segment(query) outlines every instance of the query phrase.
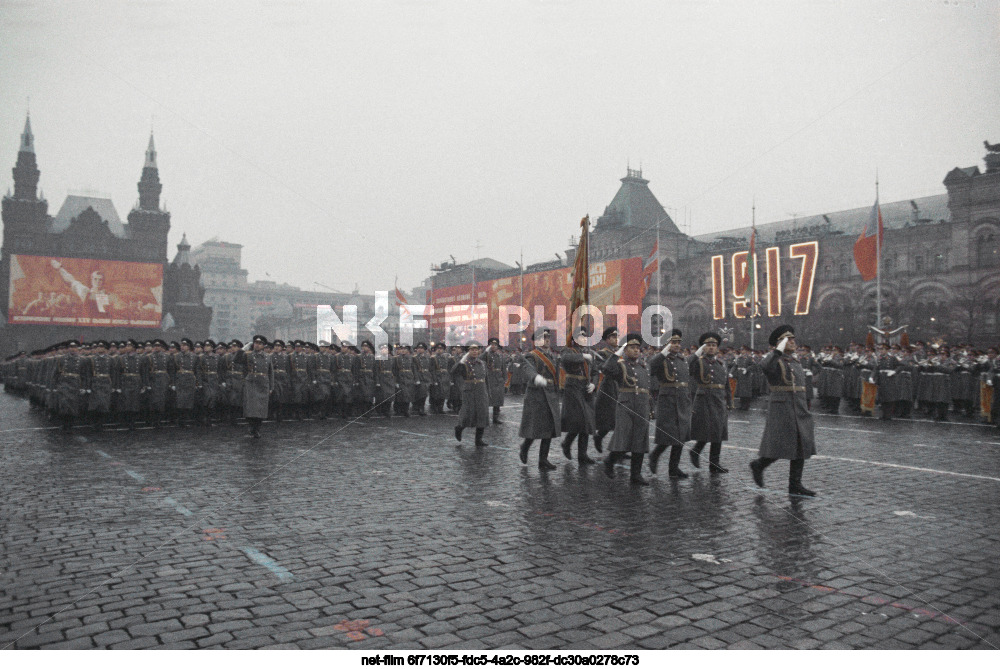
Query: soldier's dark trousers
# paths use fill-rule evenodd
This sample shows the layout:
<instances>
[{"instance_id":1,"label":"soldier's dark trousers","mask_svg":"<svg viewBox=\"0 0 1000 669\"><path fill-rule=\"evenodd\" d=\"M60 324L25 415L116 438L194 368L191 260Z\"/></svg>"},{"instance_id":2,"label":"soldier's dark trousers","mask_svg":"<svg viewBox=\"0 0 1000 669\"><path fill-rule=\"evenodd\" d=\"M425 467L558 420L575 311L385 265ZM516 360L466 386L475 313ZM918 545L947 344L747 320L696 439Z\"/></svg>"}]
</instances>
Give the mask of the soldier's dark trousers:
<instances>
[{"instance_id":1,"label":"soldier's dark trousers","mask_svg":"<svg viewBox=\"0 0 1000 669\"><path fill-rule=\"evenodd\" d=\"M250 428L250 436L254 438L260 438L260 428L262 423L262 419L258 418L247 418Z\"/></svg>"},{"instance_id":2,"label":"soldier's dark trousers","mask_svg":"<svg viewBox=\"0 0 1000 669\"><path fill-rule=\"evenodd\" d=\"M748 411L750 408L752 402L752 398L746 397L739 397L738 400L738 409L742 411Z\"/></svg>"},{"instance_id":3,"label":"soldier's dark trousers","mask_svg":"<svg viewBox=\"0 0 1000 669\"><path fill-rule=\"evenodd\" d=\"M410 413L409 408L410 402L403 400L397 400L394 404L395 414L398 416L409 417Z\"/></svg>"},{"instance_id":4,"label":"soldier's dark trousers","mask_svg":"<svg viewBox=\"0 0 1000 669\"><path fill-rule=\"evenodd\" d=\"M908 400L901 400L897 402L897 407L898 415L902 418L909 418L912 414L912 402Z\"/></svg>"},{"instance_id":5,"label":"soldier's dark trousers","mask_svg":"<svg viewBox=\"0 0 1000 669\"><path fill-rule=\"evenodd\" d=\"M500 407L495 405L492 409L492 422L495 424L501 424L502 422L499 417L500 417Z\"/></svg>"},{"instance_id":6,"label":"soldier's dark trousers","mask_svg":"<svg viewBox=\"0 0 1000 669\"><path fill-rule=\"evenodd\" d=\"M891 420L896 414L895 402L883 402L881 406L881 420Z\"/></svg>"},{"instance_id":7,"label":"soldier's dark trousers","mask_svg":"<svg viewBox=\"0 0 1000 669\"><path fill-rule=\"evenodd\" d=\"M709 460L710 466L709 468L711 473L726 473L729 471L720 465L721 451L722 446L721 442L711 442L710 447ZM697 467L701 467L699 459L706 442L695 442L695 445L691 452L692 464Z\"/></svg>"},{"instance_id":8,"label":"soldier's dark trousers","mask_svg":"<svg viewBox=\"0 0 1000 669\"><path fill-rule=\"evenodd\" d=\"M483 440L485 428L476 428L475 439L475 446L488 446L489 444Z\"/></svg>"}]
</instances>

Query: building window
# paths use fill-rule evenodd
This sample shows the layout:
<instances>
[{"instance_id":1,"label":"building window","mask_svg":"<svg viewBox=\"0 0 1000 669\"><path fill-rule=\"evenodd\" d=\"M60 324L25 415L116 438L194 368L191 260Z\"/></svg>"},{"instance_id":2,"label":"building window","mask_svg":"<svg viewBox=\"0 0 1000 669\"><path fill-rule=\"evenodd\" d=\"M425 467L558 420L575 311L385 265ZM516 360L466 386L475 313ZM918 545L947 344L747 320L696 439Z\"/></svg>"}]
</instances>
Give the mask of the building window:
<instances>
[{"instance_id":1,"label":"building window","mask_svg":"<svg viewBox=\"0 0 1000 669\"><path fill-rule=\"evenodd\" d=\"M923 256L915 256L915 270L919 272L924 269L924 260Z\"/></svg>"},{"instance_id":2,"label":"building window","mask_svg":"<svg viewBox=\"0 0 1000 669\"><path fill-rule=\"evenodd\" d=\"M943 253L939 253L934 255L934 270L939 271L943 270L945 265L945 257Z\"/></svg>"},{"instance_id":3,"label":"building window","mask_svg":"<svg viewBox=\"0 0 1000 669\"><path fill-rule=\"evenodd\" d=\"M997 264L1000 254L995 236L991 233L989 234L983 233L977 238L976 257L976 263L978 267L991 266Z\"/></svg>"},{"instance_id":4,"label":"building window","mask_svg":"<svg viewBox=\"0 0 1000 669\"><path fill-rule=\"evenodd\" d=\"M841 263L839 269L839 273L841 277L846 277L848 273L846 263Z\"/></svg>"},{"instance_id":5,"label":"building window","mask_svg":"<svg viewBox=\"0 0 1000 669\"><path fill-rule=\"evenodd\" d=\"M884 259L884 269L890 272L895 269L895 256Z\"/></svg>"}]
</instances>

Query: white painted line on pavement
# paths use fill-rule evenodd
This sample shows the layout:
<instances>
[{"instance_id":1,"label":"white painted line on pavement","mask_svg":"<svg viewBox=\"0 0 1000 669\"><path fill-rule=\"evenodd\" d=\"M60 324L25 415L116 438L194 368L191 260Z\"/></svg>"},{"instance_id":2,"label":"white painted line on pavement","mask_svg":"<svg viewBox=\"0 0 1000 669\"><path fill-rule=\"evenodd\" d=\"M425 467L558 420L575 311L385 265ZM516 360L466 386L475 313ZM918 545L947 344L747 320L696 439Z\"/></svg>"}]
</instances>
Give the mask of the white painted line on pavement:
<instances>
[{"instance_id":1,"label":"white painted line on pavement","mask_svg":"<svg viewBox=\"0 0 1000 669\"><path fill-rule=\"evenodd\" d=\"M274 560L265 554L252 547L244 546L239 549L246 554L252 561L266 568L276 575L280 580L288 582L294 580L294 577L290 571L280 565Z\"/></svg>"},{"instance_id":2,"label":"white painted line on pavement","mask_svg":"<svg viewBox=\"0 0 1000 669\"><path fill-rule=\"evenodd\" d=\"M873 434L883 434L882 432L876 431L856 429L842 428L836 428L820 426L816 426L816 429L832 430L839 431L844 431L864 433Z\"/></svg>"},{"instance_id":3,"label":"white painted line on pavement","mask_svg":"<svg viewBox=\"0 0 1000 669\"><path fill-rule=\"evenodd\" d=\"M399 432L412 435L424 437L429 437L430 435L419 433L411 432L404 430L398 430Z\"/></svg>"},{"instance_id":4,"label":"white painted line on pavement","mask_svg":"<svg viewBox=\"0 0 1000 669\"><path fill-rule=\"evenodd\" d=\"M971 474L926 468L876 461L871 461L859 459L834 456L818 455L814 455L811 459L826 459L858 463L884 466L923 472L986 480L1000 482L1000 478L981 475ZM724 445L724 448L728 448L748 451L756 453L760 449L754 448L728 445Z\"/></svg>"},{"instance_id":5,"label":"white painted line on pavement","mask_svg":"<svg viewBox=\"0 0 1000 669\"><path fill-rule=\"evenodd\" d=\"M4 430L0 430L0 433L27 431L55 430L60 429L60 426L53 426L51 427L41 427L19 428L13 428Z\"/></svg>"}]
</instances>

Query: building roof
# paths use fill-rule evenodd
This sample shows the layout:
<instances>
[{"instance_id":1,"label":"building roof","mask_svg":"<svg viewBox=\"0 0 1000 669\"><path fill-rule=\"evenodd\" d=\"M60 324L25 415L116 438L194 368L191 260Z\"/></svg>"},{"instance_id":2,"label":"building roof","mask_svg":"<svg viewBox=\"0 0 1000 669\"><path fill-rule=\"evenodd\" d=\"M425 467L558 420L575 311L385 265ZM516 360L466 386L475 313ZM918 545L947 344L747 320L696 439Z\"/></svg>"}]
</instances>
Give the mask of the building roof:
<instances>
[{"instance_id":1,"label":"building roof","mask_svg":"<svg viewBox=\"0 0 1000 669\"><path fill-rule=\"evenodd\" d=\"M857 237L871 216L871 205L858 208L761 224L757 225L757 244L782 242L788 240L812 239L839 234ZM920 198L880 204L884 228L889 230L950 221L947 193ZM746 246L749 242L751 226L721 231L694 236L695 240L724 247Z\"/></svg>"},{"instance_id":2,"label":"building roof","mask_svg":"<svg viewBox=\"0 0 1000 669\"><path fill-rule=\"evenodd\" d=\"M56 234L63 232L69 227L71 220L77 217L88 208L92 208L99 215L101 219L107 222L110 230L116 237L122 238L126 237L126 230L117 212L111 199L102 197L77 195L69 194L64 202L58 213L51 221L49 232Z\"/></svg>"},{"instance_id":3,"label":"building roof","mask_svg":"<svg viewBox=\"0 0 1000 669\"><path fill-rule=\"evenodd\" d=\"M627 176L620 180L622 185L598 221L597 228L616 227L653 228L659 226L661 230L676 233L680 231L647 185L650 181L642 178L642 170L627 169Z\"/></svg>"}]
</instances>

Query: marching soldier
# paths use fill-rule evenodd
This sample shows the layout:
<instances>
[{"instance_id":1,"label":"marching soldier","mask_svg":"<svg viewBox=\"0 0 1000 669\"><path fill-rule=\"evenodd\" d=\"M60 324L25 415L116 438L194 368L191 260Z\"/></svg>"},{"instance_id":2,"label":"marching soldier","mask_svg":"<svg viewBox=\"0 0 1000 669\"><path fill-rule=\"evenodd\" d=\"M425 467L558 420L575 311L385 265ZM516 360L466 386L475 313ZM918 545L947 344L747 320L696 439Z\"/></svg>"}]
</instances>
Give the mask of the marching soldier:
<instances>
[{"instance_id":1,"label":"marching soldier","mask_svg":"<svg viewBox=\"0 0 1000 669\"><path fill-rule=\"evenodd\" d=\"M452 377L451 374L454 366L463 355L463 350L461 346L456 345L451 347L451 352L449 358L448 370L451 381L449 388L449 393L447 403L449 410L453 413L458 414L461 408L462 396L461 376Z\"/></svg>"},{"instance_id":2,"label":"marching soldier","mask_svg":"<svg viewBox=\"0 0 1000 669\"><path fill-rule=\"evenodd\" d=\"M835 415L839 414L839 407L843 391L844 376L843 369L843 357L839 348L835 346L828 346L819 356L818 361L821 367L817 381L817 390L820 401L820 407L823 412Z\"/></svg>"},{"instance_id":3,"label":"marching soldier","mask_svg":"<svg viewBox=\"0 0 1000 669\"><path fill-rule=\"evenodd\" d=\"M426 413L424 408L429 394L429 389L432 382L432 376L430 368L430 359L427 354L427 346L422 342L416 344L415 349L415 354L412 359L415 377L414 397L412 407L416 415L425 417Z\"/></svg>"},{"instance_id":4,"label":"marching soldier","mask_svg":"<svg viewBox=\"0 0 1000 669\"><path fill-rule=\"evenodd\" d=\"M195 403L195 397L199 383L197 372L197 358L193 350L193 342L189 339L185 338L180 341L180 351L174 355L175 375L175 404L177 412L177 419L179 427L185 427L185 417L193 419L193 414Z\"/></svg>"},{"instance_id":5,"label":"marching soldier","mask_svg":"<svg viewBox=\"0 0 1000 669\"><path fill-rule=\"evenodd\" d=\"M135 351L139 344L134 340L130 339L125 342L124 351L117 357L117 372L120 384L117 389L118 397L117 405L120 412L127 424L129 430L134 430L137 417L142 408L141 398L145 394L148 383L147 373L148 369L143 358Z\"/></svg>"},{"instance_id":6,"label":"marching soldier","mask_svg":"<svg viewBox=\"0 0 1000 669\"><path fill-rule=\"evenodd\" d=\"M897 414L897 408L900 398L900 384L897 375L900 363L898 359L890 353L889 347L884 344L879 347L879 353L876 359L876 365L873 376L877 385L877 398L881 408L881 420L891 420L893 416Z\"/></svg>"},{"instance_id":7,"label":"marching soldier","mask_svg":"<svg viewBox=\"0 0 1000 669\"><path fill-rule=\"evenodd\" d=\"M107 354L108 343L104 341L99 341L94 344L92 355L88 357L89 368L87 376L88 382L88 410L94 414L94 426L96 430L101 430L111 413L114 390L118 386L117 369L116 359Z\"/></svg>"},{"instance_id":8,"label":"marching soldier","mask_svg":"<svg viewBox=\"0 0 1000 669\"><path fill-rule=\"evenodd\" d=\"M617 400L617 385L601 373L598 379L595 404L595 448L599 453L603 451L602 446L603 439L614 429ZM594 363L596 368L603 369L604 363L613 358L618 346L619 333L615 328L609 327L602 334L602 339L595 348L594 352L600 359Z\"/></svg>"},{"instance_id":9,"label":"marching soldier","mask_svg":"<svg viewBox=\"0 0 1000 669\"><path fill-rule=\"evenodd\" d=\"M356 380L355 393L356 415L360 417L370 417L375 395L375 355L374 344L368 340L361 342L360 354L356 358Z\"/></svg>"},{"instance_id":10,"label":"marching soldier","mask_svg":"<svg viewBox=\"0 0 1000 669\"><path fill-rule=\"evenodd\" d=\"M251 438L260 438L260 428L269 411L269 399L273 389L274 376L271 355L266 352L267 339L260 334L253 337L253 348L249 353L245 353L241 350L234 358L241 358L246 370L243 388L243 414L249 424Z\"/></svg>"},{"instance_id":11,"label":"marching soldier","mask_svg":"<svg viewBox=\"0 0 1000 669\"><path fill-rule=\"evenodd\" d=\"M649 452L650 376L645 363L640 356L642 340L639 334L631 333L626 336L626 341L604 365L603 370L605 377L615 380L618 390L614 431L608 454L604 461L604 472L610 478L614 477L614 465L624 459L626 453L631 453L631 483L635 485L649 485L648 481L641 476L641 469L645 453Z\"/></svg>"},{"instance_id":12,"label":"marching soldier","mask_svg":"<svg viewBox=\"0 0 1000 669\"><path fill-rule=\"evenodd\" d=\"M235 425L238 417L242 413L243 399L243 391L246 373L246 357L243 343L237 339L233 339L229 344L223 367L225 373L222 385L225 389L231 424Z\"/></svg>"},{"instance_id":13,"label":"marching soldier","mask_svg":"<svg viewBox=\"0 0 1000 669\"><path fill-rule=\"evenodd\" d=\"M429 362L432 380L429 390L431 414L444 414L444 403L448 398L451 382L449 371L449 358L444 344L439 342L433 346L434 353Z\"/></svg>"},{"instance_id":14,"label":"marching soldier","mask_svg":"<svg viewBox=\"0 0 1000 669\"><path fill-rule=\"evenodd\" d=\"M382 343L380 347L380 356L375 359L373 372L375 387L375 409L386 418L390 418L392 405L396 393L396 378L394 372L394 360L392 356L393 349L390 343Z\"/></svg>"},{"instance_id":15,"label":"marching soldier","mask_svg":"<svg viewBox=\"0 0 1000 669\"><path fill-rule=\"evenodd\" d=\"M314 405L321 420L327 420L331 413L331 406L334 357L331 353L331 344L326 341L319 341L319 353L316 356Z\"/></svg>"},{"instance_id":16,"label":"marching soldier","mask_svg":"<svg viewBox=\"0 0 1000 669\"><path fill-rule=\"evenodd\" d=\"M200 385L200 409L202 413L201 421L204 426L208 427L212 426L212 417L219 403L221 393L219 371L221 358L225 353L225 346L221 343L217 344L211 340L206 340L203 344L203 351L198 361L198 377Z\"/></svg>"},{"instance_id":17,"label":"marching soldier","mask_svg":"<svg viewBox=\"0 0 1000 669\"><path fill-rule=\"evenodd\" d=\"M571 448L574 438L578 444L578 461L580 465L595 464L594 460L587 455L587 450L589 437L596 432L595 422L594 393L596 386L592 381L591 364L594 359L593 354L579 346L576 340L571 338L569 346L561 353L560 362L565 374L561 415L561 430L565 435L561 444L563 453L568 460L572 458Z\"/></svg>"},{"instance_id":18,"label":"marching soldier","mask_svg":"<svg viewBox=\"0 0 1000 669\"><path fill-rule=\"evenodd\" d=\"M291 387L291 400L297 419L301 421L308 413L311 400L315 360L307 351L305 342L295 339L293 352L289 356Z\"/></svg>"},{"instance_id":19,"label":"marching soldier","mask_svg":"<svg viewBox=\"0 0 1000 669\"><path fill-rule=\"evenodd\" d=\"M760 487L764 487L763 473L766 468L778 459L790 459L789 480L789 495L815 496L814 492L804 487L801 481L805 460L816 454L813 419L806 405L804 371L794 356L796 348L794 330L790 325L782 325L775 329L769 337L769 344L775 348L765 358L762 366L770 385L770 394L766 421L757 459L751 461L750 467L754 481Z\"/></svg>"},{"instance_id":20,"label":"marching soldier","mask_svg":"<svg viewBox=\"0 0 1000 669\"><path fill-rule=\"evenodd\" d=\"M712 332L705 332L699 339L699 348L691 359L689 365L690 378L694 386L694 400L691 424L691 438L696 441L695 446L689 452L691 462L696 468L700 468L700 455L706 443L710 443L709 469L714 475L729 472L720 463L722 442L728 440L728 408L731 397L725 366L717 359L718 347L722 337Z\"/></svg>"},{"instance_id":21,"label":"marching soldier","mask_svg":"<svg viewBox=\"0 0 1000 669\"><path fill-rule=\"evenodd\" d=\"M488 393L486 386L489 371L480 356L481 348L480 344L473 340L468 343L466 353L452 369L452 374L463 378L463 400L457 424L454 430L457 441L461 442L463 429L468 428L475 428L475 446L488 446L483 437L485 429L489 424Z\"/></svg>"},{"instance_id":22,"label":"marching soldier","mask_svg":"<svg viewBox=\"0 0 1000 669\"><path fill-rule=\"evenodd\" d=\"M414 369L410 346L405 344L399 344L394 348L398 354L393 361L393 367L397 385L397 393L394 404L395 413L397 416L410 417L410 405L414 401L417 378Z\"/></svg>"},{"instance_id":23,"label":"marching soldier","mask_svg":"<svg viewBox=\"0 0 1000 669\"><path fill-rule=\"evenodd\" d=\"M487 370L487 389L489 397L489 405L492 409L492 420L494 424L501 424L500 415L500 409L504 403L505 388L507 380L507 373L509 365L509 357L501 350L499 339L494 337L489 339L487 344L488 348L485 357L485 362Z\"/></svg>"},{"instance_id":24,"label":"marching soldier","mask_svg":"<svg viewBox=\"0 0 1000 669\"><path fill-rule=\"evenodd\" d=\"M533 338L534 349L525 356L526 371L530 380L525 396L519 433L523 440L519 452L520 462L527 465L527 458L532 442L536 439L540 439L538 466L540 470L551 470L556 468L548 459L551 440L560 435L560 410L558 394L559 382L558 368L560 363L557 355L550 349L551 333L546 327L535 331Z\"/></svg>"},{"instance_id":25,"label":"marching soldier","mask_svg":"<svg viewBox=\"0 0 1000 669\"><path fill-rule=\"evenodd\" d=\"M691 396L689 384L690 364L681 353L682 332L678 329L673 329L667 345L650 360L649 367L652 376L659 385L656 413L656 429L654 435L655 447L650 457L649 466L651 472L656 473L660 456L670 447L668 474L670 478L684 479L689 477L679 467L684 443L690 439L691 423Z\"/></svg>"},{"instance_id":26,"label":"marching soldier","mask_svg":"<svg viewBox=\"0 0 1000 669\"><path fill-rule=\"evenodd\" d=\"M735 358L735 363L730 374L736 381L735 397L738 401L735 406L742 411L746 411L750 408L752 401L756 395L756 390L755 386L756 376L753 372L756 365L751 350L745 346L740 349L739 353Z\"/></svg>"},{"instance_id":27,"label":"marching soldier","mask_svg":"<svg viewBox=\"0 0 1000 669\"><path fill-rule=\"evenodd\" d=\"M168 396L175 380L175 364L172 356L166 352L168 346L161 338L153 341L152 351L147 357L147 383L149 421L152 426L159 428L161 419L166 415L168 405Z\"/></svg>"},{"instance_id":28,"label":"marching soldier","mask_svg":"<svg viewBox=\"0 0 1000 669\"><path fill-rule=\"evenodd\" d=\"M273 415L275 422L281 422L286 415L290 415L290 408L292 401L292 376L289 355L285 350L285 341L276 338L271 344L271 356L274 382L273 389L270 399Z\"/></svg>"},{"instance_id":29,"label":"marching soldier","mask_svg":"<svg viewBox=\"0 0 1000 669\"><path fill-rule=\"evenodd\" d=\"M358 359L351 353L352 343L343 340L340 352L335 355L333 368L335 401L342 419L350 420L354 401L354 391L356 383L356 374L355 367Z\"/></svg>"},{"instance_id":30,"label":"marching soldier","mask_svg":"<svg viewBox=\"0 0 1000 669\"><path fill-rule=\"evenodd\" d=\"M65 355L58 358L54 368L53 380L54 396L58 398L57 411L62 420L62 429L68 431L72 428L73 419L80 416L84 407L84 396L86 392L86 369L85 360L79 354L79 342L72 340L65 344Z\"/></svg>"}]
</instances>

